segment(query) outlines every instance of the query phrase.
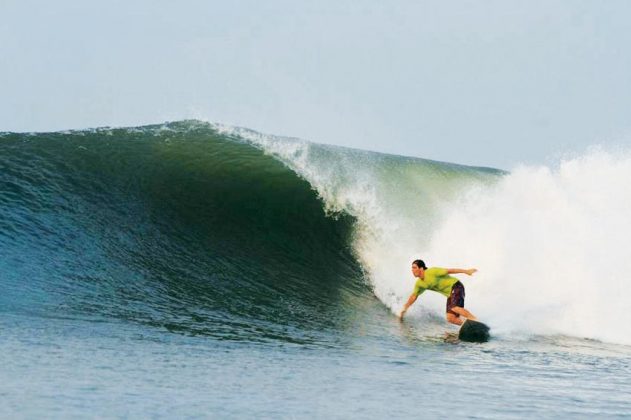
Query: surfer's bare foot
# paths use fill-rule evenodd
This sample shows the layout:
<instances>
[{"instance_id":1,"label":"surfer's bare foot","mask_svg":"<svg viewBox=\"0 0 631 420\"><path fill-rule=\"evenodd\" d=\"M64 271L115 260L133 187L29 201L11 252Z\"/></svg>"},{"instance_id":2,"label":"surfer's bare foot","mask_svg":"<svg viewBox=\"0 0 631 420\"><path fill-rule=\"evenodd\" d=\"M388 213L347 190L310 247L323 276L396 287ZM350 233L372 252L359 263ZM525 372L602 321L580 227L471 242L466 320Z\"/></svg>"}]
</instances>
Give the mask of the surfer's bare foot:
<instances>
[{"instance_id":1,"label":"surfer's bare foot","mask_svg":"<svg viewBox=\"0 0 631 420\"><path fill-rule=\"evenodd\" d=\"M462 325L463 321L464 322L461 317L458 316L448 312L446 318L448 322L457 325Z\"/></svg>"}]
</instances>

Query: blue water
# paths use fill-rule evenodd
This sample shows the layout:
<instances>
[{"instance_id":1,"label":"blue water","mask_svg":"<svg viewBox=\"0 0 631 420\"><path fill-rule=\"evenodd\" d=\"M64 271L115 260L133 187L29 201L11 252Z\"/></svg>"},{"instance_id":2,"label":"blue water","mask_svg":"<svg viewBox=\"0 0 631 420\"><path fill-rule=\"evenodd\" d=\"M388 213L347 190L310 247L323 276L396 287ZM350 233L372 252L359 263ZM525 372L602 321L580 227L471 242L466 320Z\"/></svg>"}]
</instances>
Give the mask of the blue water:
<instances>
[{"instance_id":1,"label":"blue water","mask_svg":"<svg viewBox=\"0 0 631 420\"><path fill-rule=\"evenodd\" d=\"M356 249L361 213L330 210L307 180L252 143L196 121L161 126L54 133L0 134L0 418L202 417L219 418L421 418L631 417L631 346L563 335L494 331L490 342L479 344L458 342L456 328L445 323L440 313L414 311L400 323L382 299ZM442 188L469 179L493 180L504 175L501 171L363 153L360 161L376 160L389 166L388 185L395 185L399 175L426 177ZM347 151L330 148L320 158Z\"/></svg>"},{"instance_id":2,"label":"blue water","mask_svg":"<svg viewBox=\"0 0 631 420\"><path fill-rule=\"evenodd\" d=\"M561 338L511 340L495 339L485 344L467 344L445 341L441 334L427 337L421 326L398 324L389 314L373 307L370 320L366 315L358 317L354 332L337 338L337 343L324 345L301 345L274 342L256 343L213 340L203 336L187 336L125 324L22 317L2 315L2 380L0 387L2 417L106 417L323 418L444 417L502 418L588 416L628 416L631 411L631 349L594 342Z\"/></svg>"}]
</instances>

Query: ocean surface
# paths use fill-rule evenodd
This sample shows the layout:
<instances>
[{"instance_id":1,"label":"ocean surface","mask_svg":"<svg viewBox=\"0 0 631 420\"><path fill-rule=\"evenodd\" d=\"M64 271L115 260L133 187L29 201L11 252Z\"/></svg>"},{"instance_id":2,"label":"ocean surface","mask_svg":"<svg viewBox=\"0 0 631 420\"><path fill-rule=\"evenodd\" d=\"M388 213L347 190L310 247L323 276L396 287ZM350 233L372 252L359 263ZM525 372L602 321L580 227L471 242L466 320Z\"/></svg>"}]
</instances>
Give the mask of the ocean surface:
<instances>
[{"instance_id":1,"label":"ocean surface","mask_svg":"<svg viewBox=\"0 0 631 420\"><path fill-rule=\"evenodd\" d=\"M627 152L595 150L547 166L514 168L509 172L331 146L198 121L181 121L161 125L39 133L0 133L0 417L5 418L485 418L631 417L631 330L626 319L631 306L629 240L631 233L631 158ZM444 322L444 296L425 292L400 323L395 315L413 288L411 260L422 258L431 266L479 268L475 276L458 276L466 286L466 307L492 327L492 340L481 345L457 341L457 328Z\"/></svg>"}]
</instances>

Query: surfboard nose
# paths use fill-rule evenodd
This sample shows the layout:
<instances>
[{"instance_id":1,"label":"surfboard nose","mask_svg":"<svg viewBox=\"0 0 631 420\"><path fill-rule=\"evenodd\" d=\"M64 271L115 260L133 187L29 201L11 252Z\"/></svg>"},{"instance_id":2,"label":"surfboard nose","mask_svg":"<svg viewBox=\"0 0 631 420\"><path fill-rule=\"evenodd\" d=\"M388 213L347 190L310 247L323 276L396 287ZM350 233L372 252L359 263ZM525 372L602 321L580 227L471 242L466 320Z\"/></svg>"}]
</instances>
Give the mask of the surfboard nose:
<instances>
[{"instance_id":1,"label":"surfboard nose","mask_svg":"<svg viewBox=\"0 0 631 420\"><path fill-rule=\"evenodd\" d=\"M483 323L478 321L466 320L461 327L459 331L458 338L462 341L483 343L481 342L487 342L490 338L490 327Z\"/></svg>"}]
</instances>

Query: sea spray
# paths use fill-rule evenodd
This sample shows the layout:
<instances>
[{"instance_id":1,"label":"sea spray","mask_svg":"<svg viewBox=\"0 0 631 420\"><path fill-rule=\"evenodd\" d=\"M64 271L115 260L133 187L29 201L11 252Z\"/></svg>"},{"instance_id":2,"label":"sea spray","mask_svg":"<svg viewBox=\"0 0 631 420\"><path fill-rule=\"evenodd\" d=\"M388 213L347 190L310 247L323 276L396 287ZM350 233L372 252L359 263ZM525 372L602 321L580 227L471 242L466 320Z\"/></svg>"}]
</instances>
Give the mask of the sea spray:
<instances>
[{"instance_id":1,"label":"sea spray","mask_svg":"<svg viewBox=\"0 0 631 420\"><path fill-rule=\"evenodd\" d=\"M477 267L480 271L472 277L460 276L467 287L467 307L502 333L560 334L631 344L631 335L616 322L631 306L631 299L625 291L626 273L630 271L628 239L631 234L631 187L631 158L628 153L615 154L595 149L580 157L562 161L557 168L520 166L510 173L484 168L475 168L398 156L383 155L240 131L241 135L280 159L313 185L329 211L350 213L358 219L353 247L379 299L394 312L398 311L412 289L410 262L416 258L424 258L432 265L452 267ZM442 317L445 298L428 292L411 311L411 316Z\"/></svg>"},{"instance_id":2,"label":"sea spray","mask_svg":"<svg viewBox=\"0 0 631 420\"><path fill-rule=\"evenodd\" d=\"M470 262L481 268L477 276L467 282L468 301L477 314L488 320L499 330L569 335L630 344L631 334L619 323L631 306L631 298L625 286L630 283L627 274L631 269L629 238L631 234L631 187L631 156L627 153L612 154L601 150L591 150L583 156L563 161L555 168L521 166L492 186L472 188L459 206L444 209L444 218L435 231L429 253L442 256L444 261Z\"/></svg>"}]
</instances>

